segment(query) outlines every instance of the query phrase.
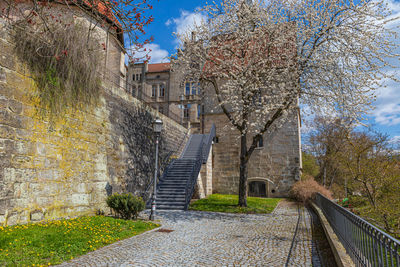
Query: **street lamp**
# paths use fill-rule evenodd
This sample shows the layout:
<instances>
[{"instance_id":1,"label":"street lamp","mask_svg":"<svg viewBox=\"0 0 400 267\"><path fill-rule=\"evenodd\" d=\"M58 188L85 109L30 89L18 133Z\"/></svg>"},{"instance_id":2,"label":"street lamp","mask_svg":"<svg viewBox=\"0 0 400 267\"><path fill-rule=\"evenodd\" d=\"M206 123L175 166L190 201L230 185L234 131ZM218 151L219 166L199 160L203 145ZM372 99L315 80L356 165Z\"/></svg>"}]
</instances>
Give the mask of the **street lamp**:
<instances>
[{"instance_id":1,"label":"street lamp","mask_svg":"<svg viewBox=\"0 0 400 267\"><path fill-rule=\"evenodd\" d=\"M154 220L155 213L156 209L156 196L157 184L158 164L158 147L160 134L162 130L163 123L161 119L158 118L153 121L153 132L155 133L156 139L156 146L155 161L155 165L154 180L153 185L154 189L152 198L151 211L149 220Z\"/></svg>"}]
</instances>

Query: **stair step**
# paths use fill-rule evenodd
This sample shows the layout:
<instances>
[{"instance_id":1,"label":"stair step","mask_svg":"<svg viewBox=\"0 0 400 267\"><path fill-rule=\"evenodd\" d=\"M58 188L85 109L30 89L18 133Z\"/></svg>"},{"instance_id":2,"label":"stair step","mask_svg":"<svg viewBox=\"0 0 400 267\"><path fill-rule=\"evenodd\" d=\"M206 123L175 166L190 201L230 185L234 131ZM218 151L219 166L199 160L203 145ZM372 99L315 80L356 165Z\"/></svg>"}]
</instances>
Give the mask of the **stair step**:
<instances>
[{"instance_id":1,"label":"stair step","mask_svg":"<svg viewBox=\"0 0 400 267\"><path fill-rule=\"evenodd\" d=\"M163 205L183 205L185 204L185 200L160 200L162 199L158 200L157 198L156 204Z\"/></svg>"},{"instance_id":2,"label":"stair step","mask_svg":"<svg viewBox=\"0 0 400 267\"><path fill-rule=\"evenodd\" d=\"M172 205L174 206L166 205L156 205L156 208L160 210L184 210L185 205Z\"/></svg>"},{"instance_id":3,"label":"stair step","mask_svg":"<svg viewBox=\"0 0 400 267\"><path fill-rule=\"evenodd\" d=\"M164 189L160 189L157 191L157 195L159 193L163 194L161 193L168 194L185 194L185 189L180 189L180 188L175 190L170 188L166 188Z\"/></svg>"},{"instance_id":4,"label":"stair step","mask_svg":"<svg viewBox=\"0 0 400 267\"><path fill-rule=\"evenodd\" d=\"M187 180L167 180L162 183L160 183L160 187L164 186L165 185L171 185L182 186L186 186L187 182Z\"/></svg>"},{"instance_id":5,"label":"stair step","mask_svg":"<svg viewBox=\"0 0 400 267\"><path fill-rule=\"evenodd\" d=\"M165 200L186 200L185 195L157 195L157 201L158 199Z\"/></svg>"}]
</instances>

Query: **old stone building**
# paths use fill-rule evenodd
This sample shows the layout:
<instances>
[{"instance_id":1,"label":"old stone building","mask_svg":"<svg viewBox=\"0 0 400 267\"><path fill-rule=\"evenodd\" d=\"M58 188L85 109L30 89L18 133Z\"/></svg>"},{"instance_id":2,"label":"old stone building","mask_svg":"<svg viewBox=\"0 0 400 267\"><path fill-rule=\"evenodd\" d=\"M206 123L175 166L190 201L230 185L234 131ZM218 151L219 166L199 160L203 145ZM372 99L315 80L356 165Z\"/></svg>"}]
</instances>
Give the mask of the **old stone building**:
<instances>
[{"instance_id":1,"label":"old stone building","mask_svg":"<svg viewBox=\"0 0 400 267\"><path fill-rule=\"evenodd\" d=\"M301 159L300 119L297 111L292 113L289 120L285 123L283 127L271 134L265 134L249 160L248 173L248 192L249 196L271 197L287 197L291 187L296 181L300 179ZM205 131L208 131L213 123L217 126L216 128L217 132L213 147L212 161L213 167L213 193L232 194L238 194L239 178L239 172L240 136L238 131L232 127L225 114L206 110L205 115Z\"/></svg>"},{"instance_id":2,"label":"old stone building","mask_svg":"<svg viewBox=\"0 0 400 267\"><path fill-rule=\"evenodd\" d=\"M211 89L205 89L204 101L201 101L201 90L197 82L188 82L182 79L180 72L171 72L169 63L161 63L157 64L133 64L129 66L128 77L133 83L136 78L136 83L133 88L145 88L146 97L141 98L158 110L163 111L165 115L171 114L175 120L187 126L189 121L193 132L208 132L213 124L216 124L217 136L212 151L212 193L221 193L234 194L238 193L239 177L239 133L233 129L222 110L218 109ZM265 135L250 160L249 164L248 183L249 195L268 197L278 197L287 196L292 184L300 178L301 164L301 152L300 121L299 110L294 110L283 127L273 134ZM160 84L164 84L167 91L164 96L160 96ZM177 114L180 119L175 119Z\"/></svg>"},{"instance_id":3,"label":"old stone building","mask_svg":"<svg viewBox=\"0 0 400 267\"><path fill-rule=\"evenodd\" d=\"M182 81L181 77L179 72L172 72L170 63L157 63L153 64L141 63L130 63L128 67L127 82L127 91L135 97L150 105L150 106L185 126L191 128L193 132L200 132L201 128L200 120L201 108L200 97L201 91L197 82L187 81Z\"/></svg>"}]
</instances>

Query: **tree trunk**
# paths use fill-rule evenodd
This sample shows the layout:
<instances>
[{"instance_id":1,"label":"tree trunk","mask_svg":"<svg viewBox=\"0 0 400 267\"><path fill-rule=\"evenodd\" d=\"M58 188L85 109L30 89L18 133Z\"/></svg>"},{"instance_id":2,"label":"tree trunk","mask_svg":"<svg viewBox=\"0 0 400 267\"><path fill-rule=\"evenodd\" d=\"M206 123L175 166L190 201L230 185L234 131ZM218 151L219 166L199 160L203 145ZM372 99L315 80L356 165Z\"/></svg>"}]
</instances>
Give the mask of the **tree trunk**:
<instances>
[{"instance_id":1,"label":"tree trunk","mask_svg":"<svg viewBox=\"0 0 400 267\"><path fill-rule=\"evenodd\" d=\"M245 134L241 136L240 157L240 167L239 188L239 201L238 205L241 207L247 207L247 164L248 162L246 158L247 148L247 139L246 141L247 134Z\"/></svg>"}]
</instances>

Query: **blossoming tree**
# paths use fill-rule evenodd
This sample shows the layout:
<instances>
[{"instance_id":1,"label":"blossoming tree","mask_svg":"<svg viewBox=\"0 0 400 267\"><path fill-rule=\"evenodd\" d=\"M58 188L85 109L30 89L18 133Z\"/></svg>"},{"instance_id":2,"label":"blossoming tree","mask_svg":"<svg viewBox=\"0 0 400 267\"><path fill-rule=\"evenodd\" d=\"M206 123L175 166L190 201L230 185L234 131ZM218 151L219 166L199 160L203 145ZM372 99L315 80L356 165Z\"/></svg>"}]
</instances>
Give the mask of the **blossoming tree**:
<instances>
[{"instance_id":1,"label":"blossoming tree","mask_svg":"<svg viewBox=\"0 0 400 267\"><path fill-rule=\"evenodd\" d=\"M383 78L394 78L386 68L392 67L387 62L387 58L395 58L394 50L398 46L392 41L396 33L387 29L387 24L393 20L389 18L390 12L383 1L311 0L225 0L207 6L198 11L203 13L207 19L198 25L194 25L188 32L179 36L182 44L174 61L175 68L184 72L185 79L197 79L203 88L212 88L217 104L240 135L240 157L239 206L247 206L247 164L259 141L265 133L275 131L302 105L307 105L312 111L319 112L341 113L346 117L358 119L367 111Z\"/></svg>"}]
</instances>

